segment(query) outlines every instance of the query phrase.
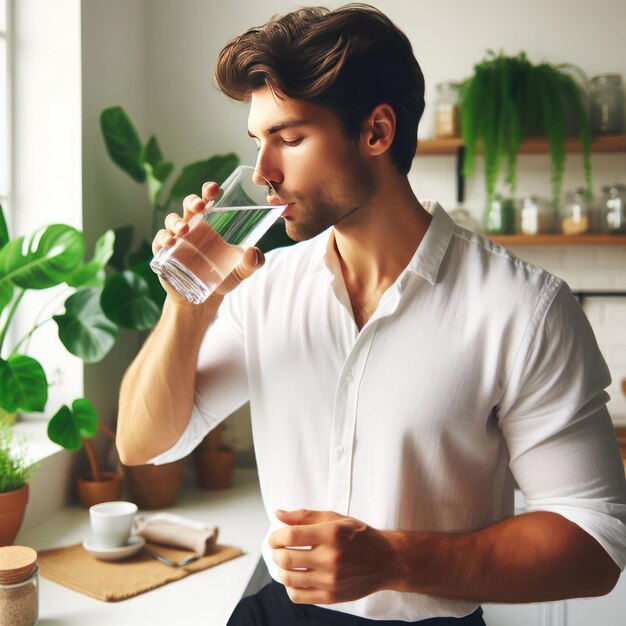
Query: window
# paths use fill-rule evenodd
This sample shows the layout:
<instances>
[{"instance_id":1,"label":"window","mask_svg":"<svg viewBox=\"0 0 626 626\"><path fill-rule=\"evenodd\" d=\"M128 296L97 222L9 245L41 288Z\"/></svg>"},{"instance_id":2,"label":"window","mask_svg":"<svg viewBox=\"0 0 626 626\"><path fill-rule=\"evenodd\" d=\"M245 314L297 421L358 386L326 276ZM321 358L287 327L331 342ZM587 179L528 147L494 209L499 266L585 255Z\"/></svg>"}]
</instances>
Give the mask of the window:
<instances>
[{"instance_id":1,"label":"window","mask_svg":"<svg viewBox=\"0 0 626 626\"><path fill-rule=\"evenodd\" d=\"M0 203L6 210L10 202L10 160L11 146L10 130L11 99L12 95L11 84L11 37L10 26L11 22L10 7L11 0L0 0Z\"/></svg>"}]
</instances>

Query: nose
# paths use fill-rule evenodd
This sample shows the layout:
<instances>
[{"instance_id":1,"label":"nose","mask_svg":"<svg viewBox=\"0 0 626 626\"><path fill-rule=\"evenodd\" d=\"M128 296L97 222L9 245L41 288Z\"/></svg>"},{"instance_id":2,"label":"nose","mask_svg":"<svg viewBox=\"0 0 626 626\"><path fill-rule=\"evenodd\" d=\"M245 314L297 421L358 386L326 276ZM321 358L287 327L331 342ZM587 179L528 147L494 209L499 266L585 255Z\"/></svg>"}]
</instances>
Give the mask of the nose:
<instances>
[{"instance_id":1,"label":"nose","mask_svg":"<svg viewBox=\"0 0 626 626\"><path fill-rule=\"evenodd\" d=\"M261 185L265 185L269 181L276 191L278 187L283 181L283 174L278 162L263 146L259 151L255 167L254 178L254 183Z\"/></svg>"}]
</instances>

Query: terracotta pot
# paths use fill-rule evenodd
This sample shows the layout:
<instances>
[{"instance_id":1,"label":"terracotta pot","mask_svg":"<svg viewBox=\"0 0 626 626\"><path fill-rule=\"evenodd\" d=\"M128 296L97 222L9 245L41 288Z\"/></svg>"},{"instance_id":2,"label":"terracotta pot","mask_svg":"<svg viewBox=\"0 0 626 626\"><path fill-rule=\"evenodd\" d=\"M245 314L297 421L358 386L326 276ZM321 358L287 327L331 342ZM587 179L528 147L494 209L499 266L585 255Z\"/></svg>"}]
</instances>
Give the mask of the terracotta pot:
<instances>
[{"instance_id":1,"label":"terracotta pot","mask_svg":"<svg viewBox=\"0 0 626 626\"><path fill-rule=\"evenodd\" d=\"M161 509L170 507L175 504L180 487L183 480L186 463L186 457L177 461L160 465L146 464L148 465L130 466L122 465L123 471L128 492L128 499L137 504L140 509Z\"/></svg>"},{"instance_id":2,"label":"terracotta pot","mask_svg":"<svg viewBox=\"0 0 626 626\"><path fill-rule=\"evenodd\" d=\"M230 488L232 485L235 461L235 454L233 450L224 447L217 450L212 450L200 445L194 452L194 462L198 484L202 489L213 490Z\"/></svg>"},{"instance_id":3,"label":"terracotta pot","mask_svg":"<svg viewBox=\"0 0 626 626\"><path fill-rule=\"evenodd\" d=\"M104 471L102 474L102 480L98 481L94 481L84 476L77 479L77 489L79 502L86 508L104 502L120 500L121 496L122 482L122 477L119 473Z\"/></svg>"},{"instance_id":4,"label":"terracotta pot","mask_svg":"<svg viewBox=\"0 0 626 626\"><path fill-rule=\"evenodd\" d=\"M0 494L0 546L12 545L19 531L22 524L29 495L29 486L27 484L18 489Z\"/></svg>"}]
</instances>

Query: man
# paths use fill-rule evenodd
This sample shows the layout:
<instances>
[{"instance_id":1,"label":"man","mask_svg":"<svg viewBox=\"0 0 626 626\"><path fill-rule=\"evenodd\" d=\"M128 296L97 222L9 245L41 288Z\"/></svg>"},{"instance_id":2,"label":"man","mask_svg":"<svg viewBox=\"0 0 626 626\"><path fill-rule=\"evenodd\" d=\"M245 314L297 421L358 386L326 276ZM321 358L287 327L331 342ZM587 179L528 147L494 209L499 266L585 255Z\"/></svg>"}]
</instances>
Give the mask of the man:
<instances>
[{"instance_id":1,"label":"man","mask_svg":"<svg viewBox=\"0 0 626 626\"><path fill-rule=\"evenodd\" d=\"M260 483L271 526L262 549L273 583L239 604L228 624L289 624L302 617L312 624L483 624L479 602L532 602L609 593L626 563L626 484L606 401L610 376L584 314L563 280L518 259L497 245L454 225L438 203L417 201L408 181L424 99L424 79L406 36L376 9L358 4L333 10L303 8L245 33L228 44L220 55L215 75L220 88L233 99L250 102L248 132L259 148L256 168L286 204L286 233L300 244L268 253L266 264L259 250L248 250L240 266L205 304L193 307L170 290L160 322L125 376L120 395L118 447L124 463L167 462L188 454L209 430L249 399ZM169 215L153 243L154 252L188 231L187 222L216 192L215 184L205 184L202 195L185 198L183 216ZM524 492L530 513L512 517L514 480Z\"/></svg>"}]
</instances>

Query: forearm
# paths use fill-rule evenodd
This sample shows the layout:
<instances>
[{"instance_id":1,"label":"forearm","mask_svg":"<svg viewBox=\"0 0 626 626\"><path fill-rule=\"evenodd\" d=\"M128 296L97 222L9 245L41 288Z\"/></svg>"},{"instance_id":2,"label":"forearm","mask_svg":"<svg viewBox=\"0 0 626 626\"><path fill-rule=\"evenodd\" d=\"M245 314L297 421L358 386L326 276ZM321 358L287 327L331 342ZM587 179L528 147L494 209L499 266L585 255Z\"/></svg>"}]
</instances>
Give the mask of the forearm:
<instances>
[{"instance_id":1,"label":"forearm","mask_svg":"<svg viewBox=\"0 0 626 626\"><path fill-rule=\"evenodd\" d=\"M596 541L580 528L559 515L547 512L535 512L509 518L473 533L424 533L397 531L389 531L388 537L392 548L391 570L387 587L401 591L487 602L515 603L549 601L566 598L605 595L614 586L619 576L619 568Z\"/></svg>"},{"instance_id":2,"label":"forearm","mask_svg":"<svg viewBox=\"0 0 626 626\"><path fill-rule=\"evenodd\" d=\"M130 465L141 464L170 447L177 441L188 424L193 406L195 379L198 355L203 336L214 318L222 298L214 296L202 305L182 305L166 300L160 320L124 376L120 390L116 443L122 462Z\"/></svg>"}]
</instances>

